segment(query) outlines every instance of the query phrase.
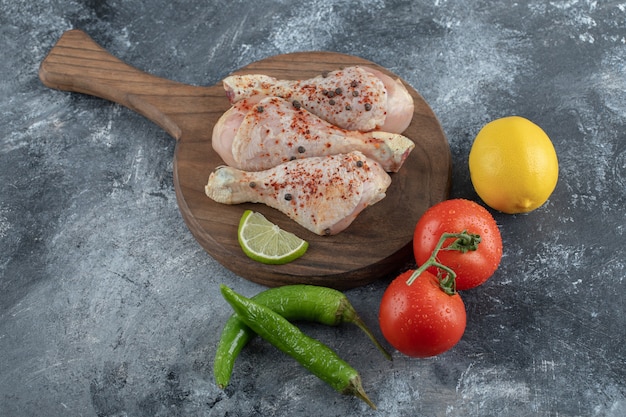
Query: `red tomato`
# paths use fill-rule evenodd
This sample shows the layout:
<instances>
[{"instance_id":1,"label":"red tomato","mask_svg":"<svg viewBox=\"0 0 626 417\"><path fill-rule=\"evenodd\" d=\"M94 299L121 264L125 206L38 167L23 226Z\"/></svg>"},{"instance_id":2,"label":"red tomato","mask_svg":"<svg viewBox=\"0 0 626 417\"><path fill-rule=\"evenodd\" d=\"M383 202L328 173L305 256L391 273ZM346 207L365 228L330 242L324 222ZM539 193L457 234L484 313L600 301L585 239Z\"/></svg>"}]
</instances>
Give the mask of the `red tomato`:
<instances>
[{"instance_id":1,"label":"red tomato","mask_svg":"<svg viewBox=\"0 0 626 417\"><path fill-rule=\"evenodd\" d=\"M406 282L414 271L409 270L393 280L383 295L380 306L379 315L380 328L386 340L396 349L406 355L414 357L427 357L437 355L451 349L461 338L466 328L466 312L464 304L459 294L449 295L443 291L440 287L438 278L425 270L410 286Z\"/></svg>"},{"instance_id":2,"label":"red tomato","mask_svg":"<svg viewBox=\"0 0 626 417\"><path fill-rule=\"evenodd\" d=\"M486 209L473 201L462 199L450 199L437 204L428 209L417 223L414 233L413 245L415 258L418 265L424 264L429 258L443 233L458 233L465 231L471 234L478 234L481 238L477 250L464 253L456 250L439 250L437 260L442 264L450 268L457 274L456 281L456 290L466 290L480 285L493 275L499 265L502 255L502 241L498 227L494 219ZM456 240L451 238L444 243L443 248L448 246ZM436 275L437 267L431 267L427 270Z\"/></svg>"}]
</instances>

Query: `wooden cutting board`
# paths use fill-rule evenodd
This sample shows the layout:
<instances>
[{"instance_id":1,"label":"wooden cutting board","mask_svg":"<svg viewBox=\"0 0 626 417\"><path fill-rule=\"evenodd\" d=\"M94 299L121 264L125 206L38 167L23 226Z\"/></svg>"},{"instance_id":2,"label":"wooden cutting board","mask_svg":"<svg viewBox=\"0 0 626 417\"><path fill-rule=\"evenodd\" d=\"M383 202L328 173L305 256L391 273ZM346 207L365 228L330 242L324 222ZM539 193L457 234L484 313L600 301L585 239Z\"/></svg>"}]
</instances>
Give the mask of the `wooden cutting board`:
<instances>
[{"instance_id":1,"label":"wooden cutting board","mask_svg":"<svg viewBox=\"0 0 626 417\"><path fill-rule=\"evenodd\" d=\"M279 212L260 204L221 205L204 196L204 187L211 172L223 162L211 147L212 126L230 106L221 83L213 86L192 86L157 77L130 66L110 54L80 30L72 30L63 34L41 64L39 75L45 85L52 88L92 95L121 104L141 114L161 127L177 141L174 156L174 186L180 211L190 231L208 253L227 268L247 279L267 286L306 283L344 289L353 288L396 273L412 260L412 234L416 222L428 207L448 197L451 174L451 157L448 143L438 121L427 103L412 87L407 86L415 101L415 110L412 122L404 134L416 142L416 146L400 171L394 174L385 199L363 211L350 227L338 235L326 237L318 236L303 228ZM287 265L264 265L251 260L242 252L237 240L237 223L246 208L263 213L269 220L307 240L310 244L307 254ZM260 73L284 79L306 79L342 67L353 65L369 65L397 78L394 74L374 63L354 56L329 52L298 52L270 57L246 66L234 73Z\"/></svg>"}]
</instances>

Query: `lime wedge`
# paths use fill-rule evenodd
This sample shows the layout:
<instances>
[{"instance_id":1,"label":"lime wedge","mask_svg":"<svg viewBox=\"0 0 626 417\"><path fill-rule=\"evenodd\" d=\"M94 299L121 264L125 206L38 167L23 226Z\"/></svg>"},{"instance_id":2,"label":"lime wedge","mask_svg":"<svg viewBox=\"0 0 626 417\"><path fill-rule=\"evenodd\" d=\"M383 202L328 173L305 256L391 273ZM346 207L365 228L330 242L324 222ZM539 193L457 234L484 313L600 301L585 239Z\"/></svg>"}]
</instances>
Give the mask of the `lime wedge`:
<instances>
[{"instance_id":1,"label":"lime wedge","mask_svg":"<svg viewBox=\"0 0 626 417\"><path fill-rule=\"evenodd\" d=\"M304 255L308 247L308 242L270 222L261 214L250 210L246 210L241 217L238 229L238 240L245 254L255 261L267 264L284 264L292 261Z\"/></svg>"}]
</instances>

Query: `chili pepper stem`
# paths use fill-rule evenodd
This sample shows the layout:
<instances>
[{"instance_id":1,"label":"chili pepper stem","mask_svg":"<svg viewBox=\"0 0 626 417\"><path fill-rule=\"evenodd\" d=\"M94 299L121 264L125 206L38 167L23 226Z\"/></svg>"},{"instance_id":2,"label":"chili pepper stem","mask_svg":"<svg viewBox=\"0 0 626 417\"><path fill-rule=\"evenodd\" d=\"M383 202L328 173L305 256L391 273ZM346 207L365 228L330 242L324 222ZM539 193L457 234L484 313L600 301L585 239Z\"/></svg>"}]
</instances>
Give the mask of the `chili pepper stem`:
<instances>
[{"instance_id":1,"label":"chili pepper stem","mask_svg":"<svg viewBox=\"0 0 626 417\"><path fill-rule=\"evenodd\" d=\"M391 355L381 344L375 337L369 329L362 320L358 317L356 317L354 322L367 336L382 353L387 360L393 360Z\"/></svg>"},{"instance_id":2,"label":"chili pepper stem","mask_svg":"<svg viewBox=\"0 0 626 417\"><path fill-rule=\"evenodd\" d=\"M470 234L465 231L458 233L443 233L428 260L415 270L407 280L405 284L410 285L425 271L433 266L447 273L445 277L439 277L440 288L449 295L453 295L457 293L456 288L456 273L449 267L440 263L437 259L437 255L440 250L457 250L462 252L466 252L470 250L476 250L480 240L480 236L475 234ZM447 247L443 248L444 241L451 238L456 238L456 241Z\"/></svg>"},{"instance_id":3,"label":"chili pepper stem","mask_svg":"<svg viewBox=\"0 0 626 417\"><path fill-rule=\"evenodd\" d=\"M353 308L346 306L342 313L343 319L351 322L360 328L366 335L382 353L387 360L392 360L392 356L382 345L376 338L370 330L362 319L361 319Z\"/></svg>"},{"instance_id":4,"label":"chili pepper stem","mask_svg":"<svg viewBox=\"0 0 626 417\"><path fill-rule=\"evenodd\" d=\"M344 393L345 394L352 395L362 400L369 405L372 409L376 410L377 406L373 403L367 395L362 386L361 381L359 377L355 377L350 380L350 384Z\"/></svg>"}]
</instances>

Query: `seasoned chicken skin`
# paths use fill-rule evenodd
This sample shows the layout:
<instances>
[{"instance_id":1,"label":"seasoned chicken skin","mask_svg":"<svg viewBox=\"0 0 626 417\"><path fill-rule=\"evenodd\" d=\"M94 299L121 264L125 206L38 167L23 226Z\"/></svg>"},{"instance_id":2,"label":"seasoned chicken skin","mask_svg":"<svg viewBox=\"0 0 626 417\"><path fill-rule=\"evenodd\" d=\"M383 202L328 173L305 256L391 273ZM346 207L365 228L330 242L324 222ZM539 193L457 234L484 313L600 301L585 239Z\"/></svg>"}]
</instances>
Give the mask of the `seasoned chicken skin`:
<instances>
[{"instance_id":1,"label":"seasoned chicken skin","mask_svg":"<svg viewBox=\"0 0 626 417\"><path fill-rule=\"evenodd\" d=\"M214 127L212 140L213 148L229 166L248 171L257 171L267 169L290 160L318 156L346 153L357 150L379 163L388 172L397 172L415 145L411 140L402 135L377 131L373 132L349 131L335 126L323 120L301 107L277 97L267 97L255 103L250 100L240 100L220 118Z\"/></svg>"},{"instance_id":2,"label":"seasoned chicken skin","mask_svg":"<svg viewBox=\"0 0 626 417\"><path fill-rule=\"evenodd\" d=\"M370 67L354 66L330 72L324 75L305 80L280 80L264 75L255 74L230 76L224 79L223 83L228 99L233 103L246 99L265 96L278 96L302 106L319 117L339 127L349 130L367 131L378 130L394 133L402 133L410 124L414 110L413 99L400 80L395 80L383 73Z\"/></svg>"},{"instance_id":3,"label":"seasoned chicken skin","mask_svg":"<svg viewBox=\"0 0 626 417\"><path fill-rule=\"evenodd\" d=\"M226 166L218 167L210 176L205 189L206 195L217 202L227 204L237 204L246 202L263 203L280 211L307 229L319 235L334 235L347 228L362 210L384 198L385 193L391 182L390 176L374 161L370 160L360 152L356 151L346 154L308 158L290 161L265 171L249 172Z\"/></svg>"}]
</instances>

